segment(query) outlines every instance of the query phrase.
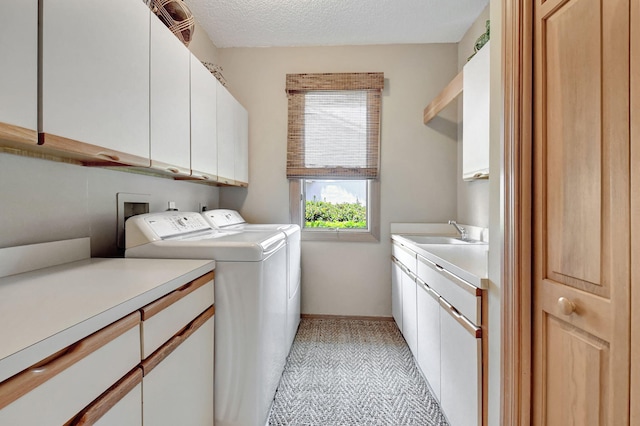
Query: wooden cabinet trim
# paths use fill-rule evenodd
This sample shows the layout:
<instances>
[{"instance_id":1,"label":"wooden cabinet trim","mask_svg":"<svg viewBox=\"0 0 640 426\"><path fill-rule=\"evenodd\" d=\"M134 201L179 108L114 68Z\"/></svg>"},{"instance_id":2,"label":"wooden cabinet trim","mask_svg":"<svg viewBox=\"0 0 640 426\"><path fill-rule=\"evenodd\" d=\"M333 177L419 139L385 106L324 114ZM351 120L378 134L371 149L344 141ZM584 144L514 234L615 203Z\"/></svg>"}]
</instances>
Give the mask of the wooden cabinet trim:
<instances>
[{"instance_id":1,"label":"wooden cabinet trim","mask_svg":"<svg viewBox=\"0 0 640 426\"><path fill-rule=\"evenodd\" d=\"M149 319L169 306L185 297L194 291L214 280L214 271L212 271L183 286L150 304L140 309L143 321Z\"/></svg>"},{"instance_id":2,"label":"wooden cabinet trim","mask_svg":"<svg viewBox=\"0 0 640 426\"><path fill-rule=\"evenodd\" d=\"M482 338L482 329L474 324L456 310L454 306L449 303L444 299L441 296L438 301L445 311L468 332L476 338Z\"/></svg>"},{"instance_id":3,"label":"wooden cabinet trim","mask_svg":"<svg viewBox=\"0 0 640 426\"><path fill-rule=\"evenodd\" d=\"M144 167L151 167L150 159L137 156L102 147L47 133L39 133L39 144L45 148L60 152L67 152L73 154L79 155L85 164L91 166L122 165Z\"/></svg>"},{"instance_id":4,"label":"wooden cabinet trim","mask_svg":"<svg viewBox=\"0 0 640 426\"><path fill-rule=\"evenodd\" d=\"M37 131L5 123L0 123L0 140L6 140L10 142L14 142L20 145L24 144L29 145L38 145L38 135Z\"/></svg>"},{"instance_id":5,"label":"wooden cabinet trim","mask_svg":"<svg viewBox=\"0 0 640 426\"><path fill-rule=\"evenodd\" d=\"M148 375L151 371L174 351L179 346L209 320L215 313L215 306L211 306L204 312L186 326L172 338L141 363L144 376Z\"/></svg>"},{"instance_id":6,"label":"wooden cabinet trim","mask_svg":"<svg viewBox=\"0 0 640 426\"><path fill-rule=\"evenodd\" d=\"M631 90L630 107L631 115L630 119L631 145L630 153L631 159L631 243L631 259L639 259L640 253L640 197L640 50L640 2L632 1L630 14L631 18L631 63L630 84ZM640 337L640 330L640 261L631 261L631 336L637 336L631 339L630 406L630 424L640 424L640 376Z\"/></svg>"},{"instance_id":7,"label":"wooden cabinet trim","mask_svg":"<svg viewBox=\"0 0 640 426\"><path fill-rule=\"evenodd\" d=\"M10 404L76 363L112 341L134 327L140 324L140 313L137 311L56 353L0 384L0 410Z\"/></svg>"},{"instance_id":8,"label":"wooden cabinet trim","mask_svg":"<svg viewBox=\"0 0 640 426\"><path fill-rule=\"evenodd\" d=\"M141 367L137 367L111 387L87 407L81 411L78 415L65 424L65 426L74 426L93 425L131 391L142 382L143 374Z\"/></svg>"},{"instance_id":9,"label":"wooden cabinet trim","mask_svg":"<svg viewBox=\"0 0 640 426\"><path fill-rule=\"evenodd\" d=\"M191 170L186 168L177 166L167 163L151 159L151 163L150 168L154 171L161 173L165 175L176 177L187 177L191 176Z\"/></svg>"},{"instance_id":10,"label":"wooden cabinet trim","mask_svg":"<svg viewBox=\"0 0 640 426\"><path fill-rule=\"evenodd\" d=\"M460 278L456 275L447 270L441 266L419 255L418 256L418 260L432 269L438 273L445 276L448 280L452 282L470 294L477 296L482 296L482 289L475 286Z\"/></svg>"}]
</instances>

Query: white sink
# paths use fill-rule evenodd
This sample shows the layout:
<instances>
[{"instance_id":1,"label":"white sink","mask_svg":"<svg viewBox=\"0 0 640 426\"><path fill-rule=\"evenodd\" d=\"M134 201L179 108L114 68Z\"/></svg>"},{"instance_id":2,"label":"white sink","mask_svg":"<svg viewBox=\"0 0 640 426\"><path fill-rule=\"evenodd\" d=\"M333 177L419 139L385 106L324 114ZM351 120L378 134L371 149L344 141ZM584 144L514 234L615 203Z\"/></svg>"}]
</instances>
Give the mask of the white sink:
<instances>
[{"instance_id":1,"label":"white sink","mask_svg":"<svg viewBox=\"0 0 640 426\"><path fill-rule=\"evenodd\" d=\"M403 235L403 237L417 244L459 244L463 245L472 244L486 244L485 242L476 240L464 240L455 237L441 236L415 235Z\"/></svg>"}]
</instances>

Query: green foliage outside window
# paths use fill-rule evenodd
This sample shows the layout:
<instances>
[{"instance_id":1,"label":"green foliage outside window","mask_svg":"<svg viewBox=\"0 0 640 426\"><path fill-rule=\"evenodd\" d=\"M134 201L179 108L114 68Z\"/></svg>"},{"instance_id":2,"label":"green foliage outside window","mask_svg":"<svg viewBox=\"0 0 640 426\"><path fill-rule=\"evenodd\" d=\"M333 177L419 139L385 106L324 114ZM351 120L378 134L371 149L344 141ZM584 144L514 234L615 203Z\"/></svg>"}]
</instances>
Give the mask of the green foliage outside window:
<instances>
[{"instance_id":1,"label":"green foliage outside window","mask_svg":"<svg viewBox=\"0 0 640 426\"><path fill-rule=\"evenodd\" d=\"M306 201L305 212L305 227L318 228L342 228L355 229L367 227L366 219L367 215L366 211L366 207L358 203L343 203L335 204L323 201L314 201Z\"/></svg>"}]
</instances>

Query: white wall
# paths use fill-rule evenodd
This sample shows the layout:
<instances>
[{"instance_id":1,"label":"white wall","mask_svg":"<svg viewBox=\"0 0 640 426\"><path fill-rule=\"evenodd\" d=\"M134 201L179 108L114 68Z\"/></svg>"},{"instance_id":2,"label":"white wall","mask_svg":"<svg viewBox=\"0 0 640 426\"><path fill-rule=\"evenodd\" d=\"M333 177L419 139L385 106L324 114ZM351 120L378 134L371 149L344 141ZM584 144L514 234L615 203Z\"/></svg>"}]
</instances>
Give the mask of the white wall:
<instances>
[{"instance_id":1,"label":"white wall","mask_svg":"<svg viewBox=\"0 0 640 426\"><path fill-rule=\"evenodd\" d=\"M119 255L116 245L117 221L116 193L123 192L150 195L150 211L166 211L168 201L175 201L178 209L185 211L198 209L198 202L214 208L218 203L218 189L210 186L112 170L78 166L64 163L0 153L0 217L3 223L0 235L0 247L6 247L80 237L91 237L91 251L93 257L110 257Z\"/></svg>"},{"instance_id":2,"label":"white wall","mask_svg":"<svg viewBox=\"0 0 640 426\"><path fill-rule=\"evenodd\" d=\"M486 228L489 227L489 220L490 182L487 180L482 180L466 181L462 180L462 149L463 141L462 122L464 119L462 111L462 95L460 95L458 105L458 115L459 119L458 136L458 163L457 186L457 220L461 223L469 224ZM485 23L490 17L490 6L486 7L458 44L458 70L461 70L466 63L469 56L473 53L475 43L478 37L485 32Z\"/></svg>"},{"instance_id":3,"label":"white wall","mask_svg":"<svg viewBox=\"0 0 640 426\"><path fill-rule=\"evenodd\" d=\"M289 185L285 175L287 132L287 98L285 92L285 77L287 73L316 72L385 72L385 88L383 94L381 138L381 239L379 243L303 242L302 312L316 314L391 316L389 222L442 222L456 217L456 181L457 129L455 108L447 108L430 127L422 123L423 109L457 73L457 44L432 44L428 45L406 45L288 48L240 48L218 49L219 60L224 69L231 93L248 109L250 120L250 180L248 189L221 188L220 203L222 207L239 209L250 222L289 222Z\"/></svg>"}]
</instances>

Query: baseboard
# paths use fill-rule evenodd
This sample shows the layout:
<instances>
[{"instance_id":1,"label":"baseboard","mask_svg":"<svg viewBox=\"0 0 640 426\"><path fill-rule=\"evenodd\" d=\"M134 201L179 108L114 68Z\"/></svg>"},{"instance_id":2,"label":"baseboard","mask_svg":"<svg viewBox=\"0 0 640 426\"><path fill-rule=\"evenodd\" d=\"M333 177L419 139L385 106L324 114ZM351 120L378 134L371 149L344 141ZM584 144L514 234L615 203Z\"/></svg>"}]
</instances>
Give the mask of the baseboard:
<instances>
[{"instance_id":1,"label":"baseboard","mask_svg":"<svg viewBox=\"0 0 640 426\"><path fill-rule=\"evenodd\" d=\"M351 316L339 315L317 314L301 314L301 319L337 319L356 320L379 321L394 321L393 317L379 316Z\"/></svg>"}]
</instances>

